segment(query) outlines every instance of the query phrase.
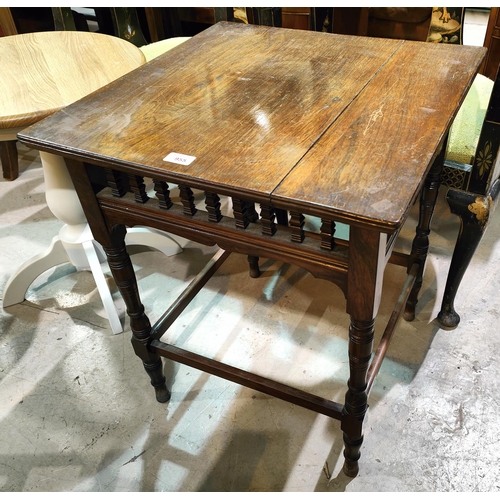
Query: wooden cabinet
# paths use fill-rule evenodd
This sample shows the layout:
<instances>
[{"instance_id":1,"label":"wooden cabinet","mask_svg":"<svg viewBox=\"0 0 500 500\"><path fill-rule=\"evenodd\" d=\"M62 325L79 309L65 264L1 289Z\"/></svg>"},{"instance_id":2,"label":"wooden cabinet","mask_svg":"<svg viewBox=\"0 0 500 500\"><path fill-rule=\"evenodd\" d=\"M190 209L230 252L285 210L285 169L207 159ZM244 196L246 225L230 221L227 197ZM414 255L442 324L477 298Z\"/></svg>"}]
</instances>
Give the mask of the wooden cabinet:
<instances>
[{"instance_id":1,"label":"wooden cabinet","mask_svg":"<svg viewBox=\"0 0 500 500\"><path fill-rule=\"evenodd\" d=\"M313 9L305 7L281 7L282 28L289 28L307 30L311 30L312 11Z\"/></svg>"},{"instance_id":2,"label":"wooden cabinet","mask_svg":"<svg viewBox=\"0 0 500 500\"><path fill-rule=\"evenodd\" d=\"M500 7L492 7L491 10L485 38L484 46L488 48L488 52L484 63L481 70L481 73L494 81L500 62Z\"/></svg>"}]
</instances>

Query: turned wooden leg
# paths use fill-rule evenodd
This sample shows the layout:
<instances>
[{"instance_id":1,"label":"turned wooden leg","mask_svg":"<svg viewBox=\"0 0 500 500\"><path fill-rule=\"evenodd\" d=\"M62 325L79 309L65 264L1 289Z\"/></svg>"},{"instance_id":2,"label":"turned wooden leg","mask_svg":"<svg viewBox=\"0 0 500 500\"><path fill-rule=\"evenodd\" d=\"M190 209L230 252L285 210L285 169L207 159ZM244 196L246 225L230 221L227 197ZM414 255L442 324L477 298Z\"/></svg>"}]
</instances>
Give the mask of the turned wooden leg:
<instances>
[{"instance_id":1,"label":"turned wooden leg","mask_svg":"<svg viewBox=\"0 0 500 500\"><path fill-rule=\"evenodd\" d=\"M445 147L441 152L434 162L428 175L421 193L420 201L419 220L416 229L416 235L413 242L408 267L408 271L415 262L419 263L419 268L415 282L405 307L404 316L405 320L412 321L415 317L415 311L418 300L418 295L422 285L425 266L429 245L429 237L431 221L438 195L440 182L441 173L443 166Z\"/></svg>"},{"instance_id":2,"label":"turned wooden leg","mask_svg":"<svg viewBox=\"0 0 500 500\"><path fill-rule=\"evenodd\" d=\"M363 440L362 424L368 407L366 376L371 357L374 332L374 321L358 321L351 317L351 322L349 332L349 355L350 377L348 383L348 390L346 394L341 426L343 433L345 462L343 468L344 473L350 477L355 477L359 470L358 461L360 457L360 450Z\"/></svg>"},{"instance_id":3,"label":"turned wooden leg","mask_svg":"<svg viewBox=\"0 0 500 500\"><path fill-rule=\"evenodd\" d=\"M65 162L83 209L88 216L88 220L93 236L102 246L106 254L111 272L126 305L132 331L132 345L137 356L142 360L144 367L150 378L156 394L157 401L164 402L169 400L170 394L167 388L160 356L150 352L148 348L151 340L151 326L140 299L134 268L126 249L125 243L126 229L124 225L114 225L111 232L103 217L97 199L93 196L89 196L93 191L95 187L92 183L89 173L92 167L67 158Z\"/></svg>"},{"instance_id":4,"label":"turned wooden leg","mask_svg":"<svg viewBox=\"0 0 500 500\"><path fill-rule=\"evenodd\" d=\"M345 448L344 453L345 460L343 470L346 475L353 477L358 474L358 461L360 457L360 450L363 440L363 421L368 407L367 376L372 353L374 333L374 323L380 299L385 265L385 254L387 242L387 235L378 233L370 230L351 227L350 238L347 298L347 312L350 316L349 339L348 343L349 371L348 389L346 393L344 406L341 420L341 426Z\"/></svg>"},{"instance_id":5,"label":"turned wooden leg","mask_svg":"<svg viewBox=\"0 0 500 500\"><path fill-rule=\"evenodd\" d=\"M148 351L148 345L150 341L151 327L149 320L144 311L144 307L141 302L134 270L124 242L126 231L123 225L113 227L112 238L112 246L104 247L112 274L119 289L126 305L133 335L132 342L135 353L142 361L145 369L151 380L151 384L155 390L157 402L167 402L170 398L170 393L166 386L166 380L163 374L163 369L161 357Z\"/></svg>"},{"instance_id":6,"label":"turned wooden leg","mask_svg":"<svg viewBox=\"0 0 500 500\"><path fill-rule=\"evenodd\" d=\"M14 180L19 176L18 155L16 140L10 141L0 141L0 157L2 165L3 175L4 179L9 180Z\"/></svg>"},{"instance_id":7,"label":"turned wooden leg","mask_svg":"<svg viewBox=\"0 0 500 500\"><path fill-rule=\"evenodd\" d=\"M460 317L454 309L454 302L459 286L471 260L481 240L493 210L494 204L492 196L481 196L471 193L450 189L447 195L447 200L452 212L460 217L461 225L452 258L445 288L441 309L437 317L437 321L443 329L451 330L457 327L460 321ZM498 195L500 182L496 182L495 187L494 198Z\"/></svg>"}]
</instances>

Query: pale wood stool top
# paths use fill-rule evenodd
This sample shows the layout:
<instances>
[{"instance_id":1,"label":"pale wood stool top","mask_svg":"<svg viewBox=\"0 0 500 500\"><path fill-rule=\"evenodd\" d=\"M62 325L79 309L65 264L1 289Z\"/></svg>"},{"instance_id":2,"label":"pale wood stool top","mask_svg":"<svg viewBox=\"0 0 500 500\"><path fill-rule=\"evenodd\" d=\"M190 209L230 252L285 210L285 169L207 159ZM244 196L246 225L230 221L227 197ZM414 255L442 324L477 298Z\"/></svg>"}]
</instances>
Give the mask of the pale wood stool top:
<instances>
[{"instance_id":1,"label":"pale wood stool top","mask_svg":"<svg viewBox=\"0 0 500 500\"><path fill-rule=\"evenodd\" d=\"M137 47L125 40L110 36L91 32L55 31L24 34L0 38L0 50L2 65L2 78L0 78L0 129L12 129L30 125L46 117L96 90L145 63L145 57Z\"/></svg>"}]
</instances>

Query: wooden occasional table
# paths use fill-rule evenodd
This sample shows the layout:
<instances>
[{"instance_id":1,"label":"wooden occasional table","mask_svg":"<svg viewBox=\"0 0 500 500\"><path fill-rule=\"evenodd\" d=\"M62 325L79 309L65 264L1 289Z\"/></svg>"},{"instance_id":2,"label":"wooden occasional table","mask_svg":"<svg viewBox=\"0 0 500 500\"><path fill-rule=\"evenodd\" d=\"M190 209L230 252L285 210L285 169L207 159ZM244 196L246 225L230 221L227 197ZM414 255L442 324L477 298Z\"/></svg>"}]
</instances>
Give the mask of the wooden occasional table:
<instances>
[{"instance_id":1,"label":"wooden occasional table","mask_svg":"<svg viewBox=\"0 0 500 500\"><path fill-rule=\"evenodd\" d=\"M18 137L29 145L64 157L96 240L103 245L114 276L127 305L135 350L151 379L158 401L169 400L160 357L170 358L340 420L344 438L345 474L356 476L368 396L398 319L405 308L405 317L412 320L427 253L429 228L437 193L447 131L484 57L484 48L335 35L221 22L116 82L21 133ZM250 274L257 277L259 256L290 263L309 270L315 277L330 280L344 291L350 321L348 349L350 375L344 404L334 402L187 351L159 340L175 319L231 252L249 255ZM139 224L163 229L206 245L217 245L222 249L156 324L151 326L140 299L133 268L124 243L126 228ZM381 296L383 271L389 261L408 267L408 277L373 360L374 321ZM411 254L393 253L395 238L420 194L420 218ZM317 233L304 230L304 214L322 219ZM220 196L231 197L234 218L221 215ZM192 189L204 191L206 210L195 209ZM335 223L349 224L349 242L335 236ZM171 203L168 183L179 185L181 203ZM99 176L107 179L107 186L94 195ZM144 178L153 180L154 196L147 190Z\"/></svg>"}]
</instances>

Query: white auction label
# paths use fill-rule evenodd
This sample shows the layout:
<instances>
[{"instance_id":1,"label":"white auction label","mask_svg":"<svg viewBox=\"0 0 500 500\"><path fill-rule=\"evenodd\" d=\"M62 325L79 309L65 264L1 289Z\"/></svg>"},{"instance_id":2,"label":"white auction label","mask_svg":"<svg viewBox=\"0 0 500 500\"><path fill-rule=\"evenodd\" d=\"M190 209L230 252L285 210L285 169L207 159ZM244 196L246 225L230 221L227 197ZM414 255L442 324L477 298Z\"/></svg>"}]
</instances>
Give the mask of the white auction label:
<instances>
[{"instance_id":1,"label":"white auction label","mask_svg":"<svg viewBox=\"0 0 500 500\"><path fill-rule=\"evenodd\" d=\"M188 165L192 163L196 158L196 157L178 153L173 152L169 154L162 160L165 161L183 165Z\"/></svg>"}]
</instances>

